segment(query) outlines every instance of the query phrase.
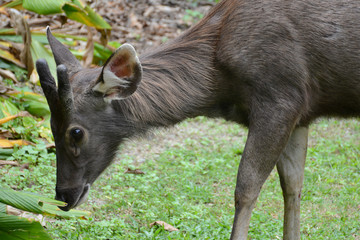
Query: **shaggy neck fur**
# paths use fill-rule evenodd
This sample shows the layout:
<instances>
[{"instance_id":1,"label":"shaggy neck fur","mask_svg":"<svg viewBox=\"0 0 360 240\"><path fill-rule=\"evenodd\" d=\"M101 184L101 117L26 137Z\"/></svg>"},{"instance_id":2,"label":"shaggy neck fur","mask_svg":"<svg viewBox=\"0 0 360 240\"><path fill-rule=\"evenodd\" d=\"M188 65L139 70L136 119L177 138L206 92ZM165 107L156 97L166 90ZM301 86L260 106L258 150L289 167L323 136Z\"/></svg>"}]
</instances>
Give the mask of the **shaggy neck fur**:
<instances>
[{"instance_id":1,"label":"shaggy neck fur","mask_svg":"<svg viewBox=\"0 0 360 240\"><path fill-rule=\"evenodd\" d=\"M129 120L152 127L172 125L186 118L195 116L201 113L206 114L213 103L216 88L214 78L216 74L214 67L216 47L218 38L219 26L219 21L211 18L216 18L215 14L210 14L207 18L175 40L141 56L140 59L143 69L143 79L136 92L130 98L114 102L115 107L120 107L121 111Z\"/></svg>"}]
</instances>

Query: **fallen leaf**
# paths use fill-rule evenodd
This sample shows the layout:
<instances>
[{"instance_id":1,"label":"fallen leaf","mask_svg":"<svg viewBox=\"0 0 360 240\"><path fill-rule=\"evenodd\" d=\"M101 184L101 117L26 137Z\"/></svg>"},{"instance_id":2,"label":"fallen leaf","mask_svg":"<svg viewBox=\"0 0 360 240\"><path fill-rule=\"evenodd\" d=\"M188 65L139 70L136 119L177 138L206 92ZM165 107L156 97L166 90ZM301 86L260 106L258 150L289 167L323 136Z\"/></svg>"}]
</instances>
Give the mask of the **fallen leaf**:
<instances>
[{"instance_id":1,"label":"fallen leaf","mask_svg":"<svg viewBox=\"0 0 360 240\"><path fill-rule=\"evenodd\" d=\"M19 165L19 163L15 161L0 160L0 166L3 165L20 166Z\"/></svg>"},{"instance_id":2,"label":"fallen leaf","mask_svg":"<svg viewBox=\"0 0 360 240\"><path fill-rule=\"evenodd\" d=\"M85 52L83 56L84 67L90 67L92 63L94 54L94 42L93 35L91 27L87 27L88 31L88 37L87 35L88 40L85 48Z\"/></svg>"},{"instance_id":3,"label":"fallen leaf","mask_svg":"<svg viewBox=\"0 0 360 240\"><path fill-rule=\"evenodd\" d=\"M4 77L5 78L11 79L14 83L17 83L18 82L16 78L15 74L8 70L0 69L0 76Z\"/></svg>"},{"instance_id":4,"label":"fallen leaf","mask_svg":"<svg viewBox=\"0 0 360 240\"><path fill-rule=\"evenodd\" d=\"M103 46L106 46L108 43L108 41L111 35L111 30L107 29L99 29L101 30L97 30L101 33L100 41Z\"/></svg>"},{"instance_id":5,"label":"fallen leaf","mask_svg":"<svg viewBox=\"0 0 360 240\"><path fill-rule=\"evenodd\" d=\"M50 143L46 145L47 150L48 149L53 148L55 148L55 143Z\"/></svg>"},{"instance_id":6,"label":"fallen leaf","mask_svg":"<svg viewBox=\"0 0 360 240\"><path fill-rule=\"evenodd\" d=\"M23 40L24 46L24 47L20 55L21 62L24 63L28 71L28 76L29 78L34 68L34 65L33 60L31 54L31 34L29 26L27 22L23 16L20 12L14 9L9 9L9 11L11 19L12 24L16 30L16 34L21 34Z\"/></svg>"},{"instance_id":7,"label":"fallen leaf","mask_svg":"<svg viewBox=\"0 0 360 240\"><path fill-rule=\"evenodd\" d=\"M142 30L143 26L140 22L137 17L134 13L135 12L131 12L129 16L130 27L132 28L136 28L140 30Z\"/></svg>"},{"instance_id":8,"label":"fallen leaf","mask_svg":"<svg viewBox=\"0 0 360 240\"><path fill-rule=\"evenodd\" d=\"M6 213L10 215L14 215L17 216L21 215L23 211L20 210L11 206L7 205L6 208Z\"/></svg>"},{"instance_id":9,"label":"fallen leaf","mask_svg":"<svg viewBox=\"0 0 360 240\"><path fill-rule=\"evenodd\" d=\"M24 140L21 139L17 140L0 139L0 147L3 148L12 148L16 145L21 146L26 145L30 145L31 143L31 142Z\"/></svg>"},{"instance_id":10,"label":"fallen leaf","mask_svg":"<svg viewBox=\"0 0 360 240\"><path fill-rule=\"evenodd\" d=\"M31 115L29 113L25 111L22 111L17 114L8 116L1 119L0 120L0 125L1 125L5 123L18 117L22 117L29 116Z\"/></svg>"},{"instance_id":11,"label":"fallen leaf","mask_svg":"<svg viewBox=\"0 0 360 240\"><path fill-rule=\"evenodd\" d=\"M163 226L164 228L164 229L171 232L172 231L176 231L180 230L167 223L163 221L156 221L152 223L151 222L150 227L156 226L154 225Z\"/></svg>"},{"instance_id":12,"label":"fallen leaf","mask_svg":"<svg viewBox=\"0 0 360 240\"><path fill-rule=\"evenodd\" d=\"M29 163L25 163L21 165L20 168L21 171L25 169L29 169Z\"/></svg>"},{"instance_id":13,"label":"fallen leaf","mask_svg":"<svg viewBox=\"0 0 360 240\"><path fill-rule=\"evenodd\" d=\"M21 217L26 218L30 220L35 220L39 222L43 227L46 226L45 218L42 214L38 214L32 213L26 211L20 210L11 206L7 205L6 208L6 212L7 214Z\"/></svg>"},{"instance_id":14,"label":"fallen leaf","mask_svg":"<svg viewBox=\"0 0 360 240\"><path fill-rule=\"evenodd\" d=\"M129 168L124 172L127 174L145 174L142 170L138 169L135 169L133 170Z\"/></svg>"},{"instance_id":15,"label":"fallen leaf","mask_svg":"<svg viewBox=\"0 0 360 240\"><path fill-rule=\"evenodd\" d=\"M5 139L3 138L8 139L13 139L14 137L14 135L8 130L0 129L0 139Z\"/></svg>"}]
</instances>

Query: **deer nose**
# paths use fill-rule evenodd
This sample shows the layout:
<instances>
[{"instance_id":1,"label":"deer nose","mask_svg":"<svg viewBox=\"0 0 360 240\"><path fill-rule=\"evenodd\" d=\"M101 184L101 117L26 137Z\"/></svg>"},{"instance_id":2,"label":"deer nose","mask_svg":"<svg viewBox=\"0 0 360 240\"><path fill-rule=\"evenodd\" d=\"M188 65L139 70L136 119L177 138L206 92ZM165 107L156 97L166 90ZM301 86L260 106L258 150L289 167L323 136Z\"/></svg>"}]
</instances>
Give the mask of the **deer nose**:
<instances>
[{"instance_id":1,"label":"deer nose","mask_svg":"<svg viewBox=\"0 0 360 240\"><path fill-rule=\"evenodd\" d=\"M86 186L80 186L72 188L64 188L56 187L56 194L55 199L67 203L67 205L63 207L58 207L62 210L65 211L69 211L70 209L75 207L84 201L87 196L89 188L90 188L89 184L84 185Z\"/></svg>"}]
</instances>

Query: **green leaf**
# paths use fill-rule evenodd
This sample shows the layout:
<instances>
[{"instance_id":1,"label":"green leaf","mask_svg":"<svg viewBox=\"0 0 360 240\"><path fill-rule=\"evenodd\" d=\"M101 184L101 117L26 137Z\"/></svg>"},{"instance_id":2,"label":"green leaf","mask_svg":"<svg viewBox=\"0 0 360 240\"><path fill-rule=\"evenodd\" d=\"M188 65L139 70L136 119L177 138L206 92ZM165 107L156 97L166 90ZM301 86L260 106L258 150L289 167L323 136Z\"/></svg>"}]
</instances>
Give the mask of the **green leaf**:
<instances>
[{"instance_id":1,"label":"green leaf","mask_svg":"<svg viewBox=\"0 0 360 240\"><path fill-rule=\"evenodd\" d=\"M16 8L21 7L23 0L16 0L12 1L3 5L2 7L12 8Z\"/></svg>"},{"instance_id":2,"label":"green leaf","mask_svg":"<svg viewBox=\"0 0 360 240\"><path fill-rule=\"evenodd\" d=\"M43 211L40 205L40 200L37 198L30 196L27 194L21 192L17 192L13 190L8 189L0 189L0 202L1 202L5 204L10 205L21 210L27 211L35 213L42 213Z\"/></svg>"},{"instance_id":3,"label":"green leaf","mask_svg":"<svg viewBox=\"0 0 360 240\"><path fill-rule=\"evenodd\" d=\"M6 99L0 99L0 118L8 117L9 116L18 114L20 111L10 100Z\"/></svg>"},{"instance_id":4,"label":"green leaf","mask_svg":"<svg viewBox=\"0 0 360 240\"><path fill-rule=\"evenodd\" d=\"M111 55L112 53L113 52L109 49L100 44L96 43L94 43L94 55L99 58L106 61Z\"/></svg>"},{"instance_id":5,"label":"green leaf","mask_svg":"<svg viewBox=\"0 0 360 240\"><path fill-rule=\"evenodd\" d=\"M87 5L84 6L79 0L26 0L20 1L18 0L5 5L8 7L17 7L21 6L26 9L32 11L36 13L45 15L50 14L56 14L64 12L67 16L69 18L84 24L88 26L94 27L98 29L111 29L111 27L103 18Z\"/></svg>"},{"instance_id":6,"label":"green leaf","mask_svg":"<svg viewBox=\"0 0 360 240\"><path fill-rule=\"evenodd\" d=\"M0 203L3 203L25 211L62 217L67 218L75 217L80 218L84 218L90 215L91 213L87 211L76 210L72 210L65 212L59 209L58 206L66 206L66 203L52 199L40 196L36 194L31 193L19 192L9 189L4 189L0 188Z\"/></svg>"},{"instance_id":7,"label":"green leaf","mask_svg":"<svg viewBox=\"0 0 360 240\"><path fill-rule=\"evenodd\" d=\"M117 41L109 41L108 44L110 46L117 49L118 48L121 46L121 45L122 44Z\"/></svg>"},{"instance_id":8,"label":"green leaf","mask_svg":"<svg viewBox=\"0 0 360 240\"><path fill-rule=\"evenodd\" d=\"M31 52L33 59L34 64L38 59L43 58L46 60L49 66L50 71L55 79L57 79L56 68L56 64L52 54L48 51L48 49L44 47L44 45L40 43L40 42L33 39L31 45Z\"/></svg>"},{"instance_id":9,"label":"green leaf","mask_svg":"<svg viewBox=\"0 0 360 240\"><path fill-rule=\"evenodd\" d=\"M6 213L6 204L0 203L0 213Z\"/></svg>"},{"instance_id":10,"label":"green leaf","mask_svg":"<svg viewBox=\"0 0 360 240\"><path fill-rule=\"evenodd\" d=\"M31 114L38 117L43 117L49 115L50 113L49 107L47 102L44 96L31 92L18 92L10 94L12 96L16 99L20 99L24 104L25 110L29 112Z\"/></svg>"},{"instance_id":11,"label":"green leaf","mask_svg":"<svg viewBox=\"0 0 360 240\"><path fill-rule=\"evenodd\" d=\"M22 37L23 36L18 35L14 35L0 34L0 39L5 41L9 41L17 43L21 43L23 42Z\"/></svg>"},{"instance_id":12,"label":"green leaf","mask_svg":"<svg viewBox=\"0 0 360 240\"><path fill-rule=\"evenodd\" d=\"M19 66L20 67L25 68L25 65L16 58L11 52L4 50L0 49L0 58L2 58Z\"/></svg>"},{"instance_id":13,"label":"green leaf","mask_svg":"<svg viewBox=\"0 0 360 240\"><path fill-rule=\"evenodd\" d=\"M0 239L12 240L27 239L32 239L45 240L52 239L44 229L39 222L20 217L9 215L0 212Z\"/></svg>"},{"instance_id":14,"label":"green leaf","mask_svg":"<svg viewBox=\"0 0 360 240\"><path fill-rule=\"evenodd\" d=\"M66 212L61 210L56 206L47 204L43 206L44 211L55 216L57 216L65 218L70 218L74 217L79 218L84 218L90 216L91 213L87 211L80 210L76 210L72 209L72 210Z\"/></svg>"},{"instance_id":15,"label":"green leaf","mask_svg":"<svg viewBox=\"0 0 360 240\"><path fill-rule=\"evenodd\" d=\"M31 0L23 0L23 7L28 10L32 11L36 13L45 15L49 14L53 14L62 13L62 8L66 1L67 0L55 0L57 1L51 0L35 0L37 1Z\"/></svg>"},{"instance_id":16,"label":"green leaf","mask_svg":"<svg viewBox=\"0 0 360 240\"><path fill-rule=\"evenodd\" d=\"M88 6L82 7L81 3L77 2L79 1L74 0L73 3L68 3L70 2L65 3L62 9L63 9L67 16L69 18L84 24L88 26L94 27L98 29L111 29L111 26L99 15L89 7Z\"/></svg>"}]
</instances>

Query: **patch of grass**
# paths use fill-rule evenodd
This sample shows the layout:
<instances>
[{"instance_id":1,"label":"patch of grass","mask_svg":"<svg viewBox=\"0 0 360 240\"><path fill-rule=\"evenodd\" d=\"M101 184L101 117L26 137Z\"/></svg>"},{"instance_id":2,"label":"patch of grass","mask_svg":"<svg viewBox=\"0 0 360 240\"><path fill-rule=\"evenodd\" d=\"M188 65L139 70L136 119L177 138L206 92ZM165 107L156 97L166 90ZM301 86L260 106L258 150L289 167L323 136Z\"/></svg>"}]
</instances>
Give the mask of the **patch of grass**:
<instances>
[{"instance_id":1,"label":"patch of grass","mask_svg":"<svg viewBox=\"0 0 360 240\"><path fill-rule=\"evenodd\" d=\"M88 202L79 208L94 212L88 220L55 220L47 223L48 232L56 239L229 239L234 213L233 195L237 170L246 138L247 131L237 125L218 120L211 120L204 118L196 118L183 123L172 130L158 133L155 137L151 136L146 140L130 142L123 148L116 161L95 183L91 190ZM359 239L360 219L359 205L360 201L360 129L358 120L322 120L311 126L307 161L305 171L305 180L302 197L302 239ZM282 239L283 205L282 195L277 174L274 170L264 185L250 222L249 239ZM38 192L40 187L50 198L54 193L55 173L53 153L44 152L37 155L38 164L28 170L14 167L1 169L1 185L16 186L21 189ZM159 220L163 221L179 229L179 231L169 232L162 227L150 227L150 223ZM145 174L141 175L125 174L127 168L142 170ZM26 163L28 151L20 157ZM158 148L159 143L163 148Z\"/></svg>"}]
</instances>

